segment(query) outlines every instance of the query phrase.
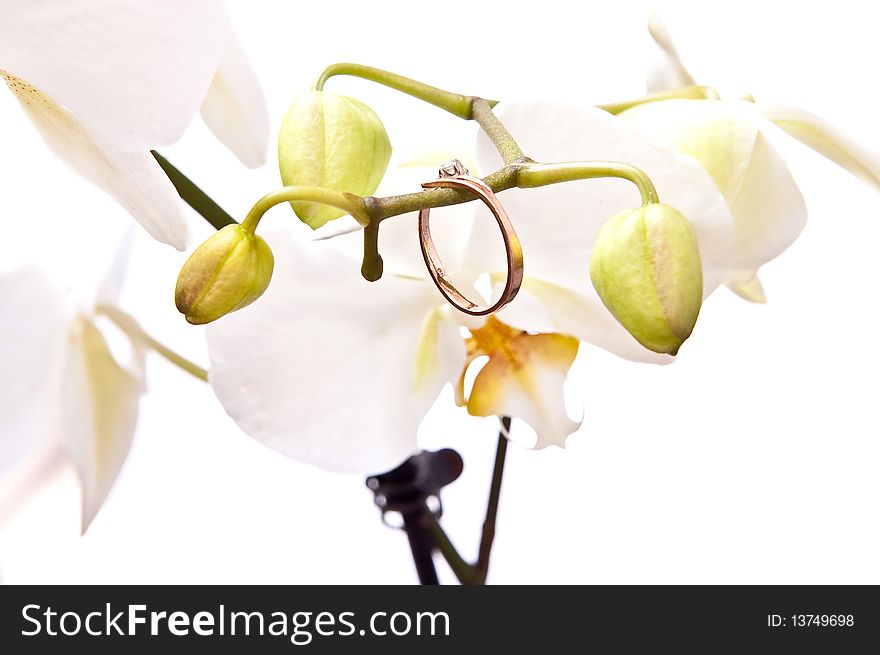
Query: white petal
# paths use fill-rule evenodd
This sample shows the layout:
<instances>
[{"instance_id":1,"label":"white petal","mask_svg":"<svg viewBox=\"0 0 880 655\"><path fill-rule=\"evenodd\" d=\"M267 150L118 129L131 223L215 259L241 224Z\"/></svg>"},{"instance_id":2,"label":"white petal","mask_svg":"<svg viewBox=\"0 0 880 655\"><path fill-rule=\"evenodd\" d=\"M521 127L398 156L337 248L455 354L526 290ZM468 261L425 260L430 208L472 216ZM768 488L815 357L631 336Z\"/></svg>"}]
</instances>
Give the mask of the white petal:
<instances>
[{"instance_id":1,"label":"white petal","mask_svg":"<svg viewBox=\"0 0 880 655\"><path fill-rule=\"evenodd\" d=\"M95 138L125 151L143 151L177 141L202 101L219 63L226 34L224 8L217 0L195 0L184 2L173 0L42 0L36 3L5 0L0 7L0 68L34 85L72 113Z\"/></svg>"},{"instance_id":2,"label":"white petal","mask_svg":"<svg viewBox=\"0 0 880 655\"><path fill-rule=\"evenodd\" d=\"M525 331L542 333L553 332L574 336L580 340L612 352L623 358L635 361L662 364L674 362L674 357L653 352L643 347L625 330L618 329L620 324L595 297L533 278L527 278L515 301L498 313L498 318L509 325ZM503 281L496 285L496 290L503 286Z\"/></svg>"},{"instance_id":3,"label":"white petal","mask_svg":"<svg viewBox=\"0 0 880 655\"><path fill-rule=\"evenodd\" d=\"M465 355L465 346L459 325L451 307L447 306L429 310L418 338L418 346L415 356L413 372L413 389L427 406L431 404L445 384L454 380L461 372Z\"/></svg>"},{"instance_id":4,"label":"white petal","mask_svg":"<svg viewBox=\"0 0 880 655\"><path fill-rule=\"evenodd\" d=\"M23 109L34 124L49 147L65 162L90 181L108 193L157 239L181 250L185 248L188 237L188 229L180 209L180 199L174 187L148 151L126 152L97 139L75 116L39 90L16 78L7 78L7 82L19 100Z\"/></svg>"},{"instance_id":5,"label":"white petal","mask_svg":"<svg viewBox=\"0 0 880 655\"><path fill-rule=\"evenodd\" d=\"M134 242L134 232L128 228L124 233L119 242L111 260L98 286L95 296L95 304L104 304L115 305L120 299L127 274L129 262L131 258Z\"/></svg>"},{"instance_id":6,"label":"white petal","mask_svg":"<svg viewBox=\"0 0 880 655\"><path fill-rule=\"evenodd\" d=\"M735 234L734 255L731 266L732 270L726 281L732 290L739 293L737 287L752 280L756 275L759 267L775 258L791 245L801 233L806 223L807 211L803 197L781 156L771 145L767 137L760 133L757 137L746 177L730 208L734 218Z\"/></svg>"},{"instance_id":7,"label":"white petal","mask_svg":"<svg viewBox=\"0 0 880 655\"><path fill-rule=\"evenodd\" d=\"M778 105L758 105L758 109L783 130L809 147L818 152L874 187L880 188L880 154L875 150L867 148L856 140L825 120L808 112L790 106Z\"/></svg>"},{"instance_id":8,"label":"white petal","mask_svg":"<svg viewBox=\"0 0 880 655\"><path fill-rule=\"evenodd\" d=\"M221 60L201 107L201 114L206 124L218 138L248 167L255 168L266 162L270 128L268 110L263 93L255 73L238 39L230 27Z\"/></svg>"},{"instance_id":9,"label":"white petal","mask_svg":"<svg viewBox=\"0 0 880 655\"><path fill-rule=\"evenodd\" d=\"M641 105L621 113L619 117L633 122L659 143L675 151L694 157L709 173L729 204L734 201L746 176L760 125L760 118L752 103L739 101L723 102L700 100L675 99Z\"/></svg>"},{"instance_id":10,"label":"white petal","mask_svg":"<svg viewBox=\"0 0 880 655\"><path fill-rule=\"evenodd\" d=\"M732 238L731 216L725 202L706 172L696 163L655 145L639 128L597 109L542 101L505 102L497 106L498 115L529 155L541 161L611 160L631 163L649 173L661 200L679 209L689 218L697 234L704 270L704 294L709 295L727 274ZM636 341L608 314L589 279L589 257L597 234L602 225L618 211L639 206L641 199L634 185L617 178L564 183L542 188L506 191L500 197L522 241L526 279L564 290L548 315L555 330L595 343L625 357L634 357L634 350L619 345ZM476 221L467 256L471 267L497 275L505 265L495 225L489 220ZM481 136L478 142L479 166L485 171L497 164L497 154L488 140ZM504 319L519 324L513 316L520 298L515 299ZM646 352L646 359L657 361Z\"/></svg>"},{"instance_id":11,"label":"white petal","mask_svg":"<svg viewBox=\"0 0 880 655\"><path fill-rule=\"evenodd\" d=\"M728 285L732 291L744 299L756 303L766 303L766 295L757 273L749 280L740 281L738 278L728 282Z\"/></svg>"},{"instance_id":12,"label":"white petal","mask_svg":"<svg viewBox=\"0 0 880 655\"><path fill-rule=\"evenodd\" d=\"M440 319L432 314L438 305L436 292L430 283L387 275L375 283L367 283L359 276L359 262L329 247L326 242L297 243L282 235L268 235L276 260L273 281L258 302L209 326L207 334L211 361L210 380L223 406L245 432L267 446L290 457L336 471L374 473L396 466L415 450L418 425L451 372L456 376L464 360L464 345L456 350L447 329L429 322ZM420 351L424 340L437 345L436 357Z\"/></svg>"},{"instance_id":13,"label":"white petal","mask_svg":"<svg viewBox=\"0 0 880 655\"><path fill-rule=\"evenodd\" d=\"M106 498L129 452L137 421L140 396L144 391L144 382L116 363L103 336L97 327L89 321L81 319L73 331L64 376L64 390L62 398L62 416L66 449L77 470L82 489L82 531L85 532Z\"/></svg>"},{"instance_id":14,"label":"white petal","mask_svg":"<svg viewBox=\"0 0 880 655\"><path fill-rule=\"evenodd\" d=\"M57 429L57 407L61 390L60 379L66 342L66 331L70 315L70 306L64 294L41 273L34 269L21 269L0 275L0 370L3 376L3 387L0 391L0 474L8 472L46 444Z\"/></svg>"},{"instance_id":15,"label":"white petal","mask_svg":"<svg viewBox=\"0 0 880 655\"><path fill-rule=\"evenodd\" d=\"M687 86L695 84L694 79L683 63L671 37L657 12L652 12L648 21L648 31L653 41L651 51L651 59L647 76L646 90L651 93Z\"/></svg>"},{"instance_id":16,"label":"white petal","mask_svg":"<svg viewBox=\"0 0 880 655\"><path fill-rule=\"evenodd\" d=\"M762 131L775 129L758 111L752 103L742 101L724 102L697 100L670 100L641 106L623 113L621 117L637 124L659 142L697 159L711 175L726 199L733 217L735 235L731 269L725 281L733 291L748 293L743 286L754 278L759 267L779 255L796 239L805 225L806 210L803 198L783 160Z\"/></svg>"}]
</instances>

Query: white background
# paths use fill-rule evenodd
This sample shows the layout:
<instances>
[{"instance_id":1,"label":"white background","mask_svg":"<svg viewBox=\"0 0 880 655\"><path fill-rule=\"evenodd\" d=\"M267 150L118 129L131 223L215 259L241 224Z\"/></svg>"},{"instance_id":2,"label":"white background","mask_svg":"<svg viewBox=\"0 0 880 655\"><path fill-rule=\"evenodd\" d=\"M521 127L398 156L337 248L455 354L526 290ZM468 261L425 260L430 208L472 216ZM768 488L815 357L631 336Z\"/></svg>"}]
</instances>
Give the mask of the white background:
<instances>
[{"instance_id":1,"label":"white background","mask_svg":"<svg viewBox=\"0 0 880 655\"><path fill-rule=\"evenodd\" d=\"M694 334L671 367L631 364L586 344L572 377L570 393L585 400L586 421L564 451L510 448L490 581L499 583L879 583L880 421L877 408L880 195L793 141L785 154L807 200L811 218L802 238L762 272L769 304L753 306L721 288L706 303ZM106 504L84 538L78 535L79 491L69 469L7 519L0 533L0 576L7 582L409 583L415 579L404 535L384 528L361 477L331 474L285 459L248 438L227 418L208 388L158 359L151 361L147 398L132 453ZM385 67L448 89L503 99L512 95L579 95L599 103L641 95L646 62L645 5L631 2L563 3L546 0L530 3L232 2L229 10L263 84L273 120L273 138L287 105L329 62L354 61ZM698 3L664 6L666 21L697 80L733 94L803 106L880 147L876 66L880 53L871 3ZM99 267L129 216L53 158L8 93L0 93L0 178L4 268L15 258L40 261L77 283L79 269ZM494 450L494 422L469 418L445 392L421 428L424 447L453 446L465 456L466 472L444 495L447 529L466 556L475 554ZM205 364L201 330L187 325L174 309L171 292L184 255L153 242L140 231L125 304L154 335ZM218 144L197 117L181 142L165 153L235 215L241 216L258 197L280 184L273 160L257 171L246 170ZM340 77L331 88L359 96L382 115L395 146L431 141L432 127L456 119L385 89ZM211 231L192 213L192 224L203 238ZM266 220L277 227L287 223L282 210Z\"/></svg>"}]
</instances>

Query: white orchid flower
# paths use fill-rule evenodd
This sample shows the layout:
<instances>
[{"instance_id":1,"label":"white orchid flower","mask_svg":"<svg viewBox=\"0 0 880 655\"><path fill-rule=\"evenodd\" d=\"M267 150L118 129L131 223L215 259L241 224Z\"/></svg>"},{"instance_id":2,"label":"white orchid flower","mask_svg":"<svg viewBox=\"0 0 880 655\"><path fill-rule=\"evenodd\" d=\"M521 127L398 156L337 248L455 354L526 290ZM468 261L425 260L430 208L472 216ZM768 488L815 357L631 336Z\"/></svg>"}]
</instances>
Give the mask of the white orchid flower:
<instances>
[{"instance_id":1,"label":"white orchid flower","mask_svg":"<svg viewBox=\"0 0 880 655\"><path fill-rule=\"evenodd\" d=\"M106 497L129 451L137 420L139 401L145 390L144 373L145 350L139 342L132 341L130 361L123 365L117 362L99 325L97 308L115 306L122 280L128 248L123 247L97 291L89 298L74 298L38 269L32 267L16 269L0 275L0 340L5 346L0 352L0 370L4 371L5 389L0 398L0 477L13 474L16 468L47 449L61 445L75 467L82 487L82 532L86 530Z\"/></svg>"},{"instance_id":2,"label":"white orchid flower","mask_svg":"<svg viewBox=\"0 0 880 655\"><path fill-rule=\"evenodd\" d=\"M620 116L635 123L664 145L698 160L712 176L729 205L735 224L735 243L731 270L725 282L737 294L752 301L765 302L765 294L757 274L760 267L779 255L796 240L806 223L807 211L803 198L782 157L772 144L781 129L873 186L880 188L880 157L823 119L794 107L743 101L670 99L640 105L622 112ZM648 91L663 92L680 85L693 84L693 78L682 62L669 35L657 17L653 15L648 27L660 54L659 64L651 67L648 79Z\"/></svg>"},{"instance_id":3,"label":"white orchid flower","mask_svg":"<svg viewBox=\"0 0 880 655\"><path fill-rule=\"evenodd\" d=\"M562 385L582 339L634 359L665 361L671 358L646 352L615 320L600 302L589 280L590 251L598 230L615 212L640 205L639 194L622 180L591 181L504 193L501 197L521 238L525 255L526 280L518 298L497 316L479 322L449 308L428 277L420 254L414 214L386 220L380 231L380 247L386 262L384 278L369 284L359 277L359 260L335 242L299 243L287 235L268 236L277 263L272 283L259 301L208 326L207 337L211 361L210 380L226 411L250 436L281 453L331 470L373 473L396 465L417 449L417 429L445 384L455 384L457 400L474 415L510 415L524 420L538 433L536 447L561 444L580 425L566 414ZM628 161L649 173L663 201L680 208L691 220L700 242L708 293L724 276L731 232L729 211L707 173L699 166L657 146L632 126L597 109L542 102L509 102L497 106L498 115L533 156L552 161L594 159ZM506 270L502 256L487 259L489 240L500 238L475 202L439 210L433 235L459 288L470 290L483 274ZM451 154L482 173L498 167L497 155L481 137L472 156L473 144L420 166L398 169L378 193L416 191L420 182L436 178L436 166ZM483 355L488 358L467 394L462 379L469 364Z\"/></svg>"},{"instance_id":4,"label":"white orchid flower","mask_svg":"<svg viewBox=\"0 0 880 655\"><path fill-rule=\"evenodd\" d=\"M267 110L256 78L231 29L222 3L216 0L173 1L103 0L84 2L2 0L0 4L0 73L49 147L79 173L112 196L157 239L183 250L188 232L175 189L149 152L177 141L200 105L206 124L246 165L257 166L265 161L269 131Z\"/></svg>"}]
</instances>

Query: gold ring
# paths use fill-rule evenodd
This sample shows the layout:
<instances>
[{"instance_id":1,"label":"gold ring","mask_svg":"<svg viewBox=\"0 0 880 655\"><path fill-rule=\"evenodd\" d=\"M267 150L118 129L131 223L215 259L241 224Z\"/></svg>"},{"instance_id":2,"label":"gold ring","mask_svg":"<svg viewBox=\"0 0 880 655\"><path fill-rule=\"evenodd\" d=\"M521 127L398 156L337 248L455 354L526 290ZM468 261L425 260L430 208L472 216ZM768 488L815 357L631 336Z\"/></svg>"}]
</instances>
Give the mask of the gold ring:
<instances>
[{"instance_id":1,"label":"gold ring","mask_svg":"<svg viewBox=\"0 0 880 655\"><path fill-rule=\"evenodd\" d=\"M486 307L473 302L458 291L450 279L438 254L430 232L430 207L419 211L419 231L421 251L428 270L440 293L458 310L469 315L480 316L488 315L496 312L513 300L521 287L523 276L523 255L520 242L506 212L489 186L480 179L469 175L467 170L459 160L452 160L440 166L439 179L423 183L422 188L454 188L466 190L486 204L492 212L501 231L507 257L507 281L500 297L493 305Z\"/></svg>"}]
</instances>

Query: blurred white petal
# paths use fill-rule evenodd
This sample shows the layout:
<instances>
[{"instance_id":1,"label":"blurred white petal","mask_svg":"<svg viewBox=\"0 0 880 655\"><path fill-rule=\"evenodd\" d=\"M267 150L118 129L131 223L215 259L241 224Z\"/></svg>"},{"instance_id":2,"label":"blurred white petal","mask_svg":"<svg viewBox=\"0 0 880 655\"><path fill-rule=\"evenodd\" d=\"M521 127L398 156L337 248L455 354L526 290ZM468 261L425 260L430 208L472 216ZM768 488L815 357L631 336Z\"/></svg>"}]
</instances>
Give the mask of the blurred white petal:
<instances>
[{"instance_id":1,"label":"blurred white petal","mask_svg":"<svg viewBox=\"0 0 880 655\"><path fill-rule=\"evenodd\" d=\"M104 274L97 287L95 295L95 305L102 304L116 305L121 297L126 278L134 244L134 231L128 228L123 234Z\"/></svg>"},{"instance_id":2,"label":"blurred white petal","mask_svg":"<svg viewBox=\"0 0 880 655\"><path fill-rule=\"evenodd\" d=\"M117 250L100 286L91 298L81 297L76 304L37 269L23 269L0 276L0 364L6 384L0 397L0 470L6 471L49 443L61 444L75 465L82 483L83 495L82 528L86 529L109 491L128 452L137 419L138 401L144 390L143 378L145 353L141 344L132 343L130 367L124 368L115 361L104 338L90 318L94 301L111 303L118 298L131 245L130 230ZM15 490L18 501L24 500L30 490L20 485Z\"/></svg>"},{"instance_id":3,"label":"blurred white petal","mask_svg":"<svg viewBox=\"0 0 880 655\"><path fill-rule=\"evenodd\" d=\"M84 176L111 195L157 239L183 249L186 245L187 232L176 192L148 151L177 141L204 100L208 125L250 166L264 161L268 137L267 113L259 86L232 31L220 0L195 0L184 3L166 0L145 3L134 0L40 0L26 3L4 0L0 6L0 70L51 149Z\"/></svg>"},{"instance_id":4,"label":"blurred white petal","mask_svg":"<svg viewBox=\"0 0 880 655\"><path fill-rule=\"evenodd\" d=\"M230 27L220 63L201 106L201 114L206 124L220 141L224 143L247 167L256 168L266 162L270 131L268 111L263 93L253 68L236 35Z\"/></svg>"},{"instance_id":5,"label":"blurred white petal","mask_svg":"<svg viewBox=\"0 0 880 655\"><path fill-rule=\"evenodd\" d=\"M60 376L63 365L68 323L71 316L71 308L64 294L38 270L28 268L0 274L0 369L3 373L3 388L0 394L0 474L5 474L45 446L58 429L56 409L61 391Z\"/></svg>"},{"instance_id":6,"label":"blurred white petal","mask_svg":"<svg viewBox=\"0 0 880 655\"><path fill-rule=\"evenodd\" d=\"M827 121L810 113L791 106L761 104L756 107L780 128L809 147L836 163L871 186L880 189L880 155L877 151L866 147Z\"/></svg>"},{"instance_id":7,"label":"blurred white petal","mask_svg":"<svg viewBox=\"0 0 880 655\"><path fill-rule=\"evenodd\" d=\"M640 195L633 184L617 178L571 182L534 189L505 191L500 197L522 242L525 260L526 289L541 303L549 303L544 328L604 346L619 356L657 361L656 357L647 351L639 358L636 341L606 310L589 280L590 253L598 231L616 212L641 205ZM524 150L539 161L605 160L627 162L644 170L654 182L661 201L670 204L687 216L696 233L702 257L705 296L717 287L727 273L733 238L732 221L726 203L707 173L693 160L681 157L655 144L640 128L592 107L568 105L546 101L501 102L496 109L499 117L517 138ZM492 246L500 240L492 220L476 221L466 257L470 268L497 276L506 269L502 249ZM477 144L478 162L482 170L490 170L498 156L488 139L481 136ZM526 303L529 295L521 294L502 315L502 319L523 328L527 312L519 310L518 303Z\"/></svg>"},{"instance_id":8,"label":"blurred white petal","mask_svg":"<svg viewBox=\"0 0 880 655\"><path fill-rule=\"evenodd\" d=\"M279 453L335 471L373 473L395 466L415 450L418 426L451 371L458 372L464 360L464 345L456 352L443 316L434 314L438 305L434 289L426 282L385 275L378 283L367 283L359 275L360 262L329 247L328 242L296 243L284 235L269 235L276 262L272 283L258 302L211 325L207 332L213 387L225 409L246 433Z\"/></svg>"},{"instance_id":9,"label":"blurred white petal","mask_svg":"<svg viewBox=\"0 0 880 655\"><path fill-rule=\"evenodd\" d=\"M188 229L180 209L180 200L176 190L148 150L126 152L107 141L101 141L75 116L39 90L20 79L7 76L7 82L46 143L58 156L75 170L110 195L132 215L152 236L181 250L185 248L188 237Z\"/></svg>"},{"instance_id":10,"label":"blurred white petal","mask_svg":"<svg viewBox=\"0 0 880 655\"><path fill-rule=\"evenodd\" d=\"M82 531L85 532L106 498L129 452L137 421L140 398L145 389L143 380L123 368L115 361L103 336L96 326L86 319L80 319L73 327L63 381L62 408L61 415L66 449L76 468L82 486Z\"/></svg>"},{"instance_id":11,"label":"blurred white petal","mask_svg":"<svg viewBox=\"0 0 880 655\"><path fill-rule=\"evenodd\" d=\"M14 519L15 515L26 507L29 500L57 479L70 464L59 438L51 439L45 447L14 469L0 474L0 532L6 524Z\"/></svg>"},{"instance_id":12,"label":"blurred white petal","mask_svg":"<svg viewBox=\"0 0 880 655\"><path fill-rule=\"evenodd\" d=\"M650 64L646 82L646 91L652 93L696 84L694 79L683 63L671 37L657 12L651 12L648 22L648 31L652 39Z\"/></svg>"},{"instance_id":13,"label":"blurred white petal","mask_svg":"<svg viewBox=\"0 0 880 655\"><path fill-rule=\"evenodd\" d=\"M27 2L4 0L0 6L0 68L40 89L58 105L74 114L93 138L124 151L143 151L177 141L203 100L219 63L226 36L226 18L222 3L216 0L194 0L183 2L172 0L38 0Z\"/></svg>"}]
</instances>

